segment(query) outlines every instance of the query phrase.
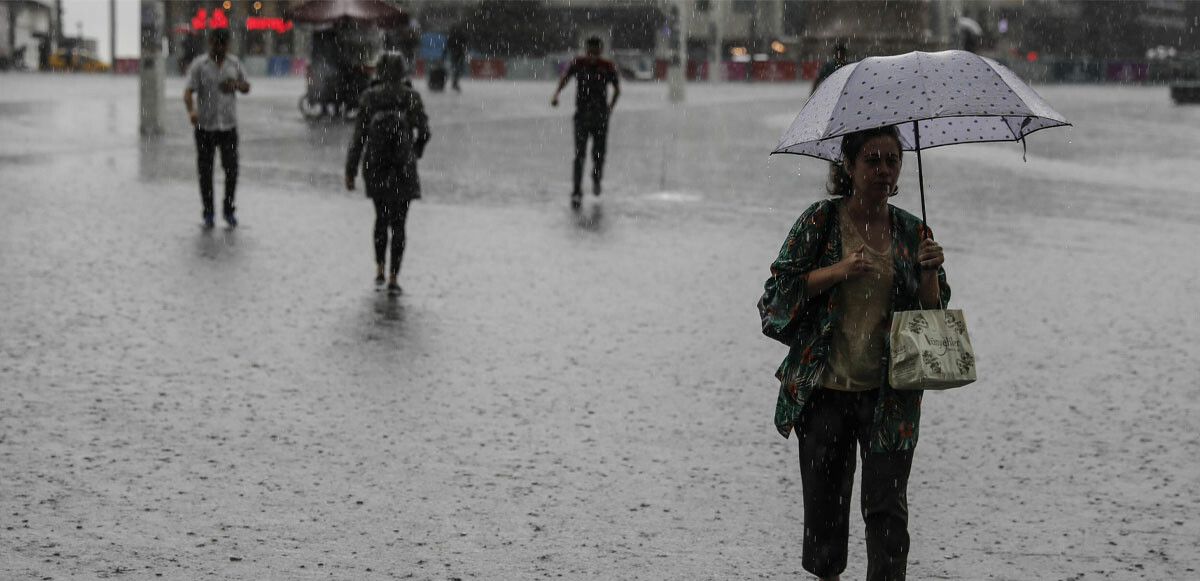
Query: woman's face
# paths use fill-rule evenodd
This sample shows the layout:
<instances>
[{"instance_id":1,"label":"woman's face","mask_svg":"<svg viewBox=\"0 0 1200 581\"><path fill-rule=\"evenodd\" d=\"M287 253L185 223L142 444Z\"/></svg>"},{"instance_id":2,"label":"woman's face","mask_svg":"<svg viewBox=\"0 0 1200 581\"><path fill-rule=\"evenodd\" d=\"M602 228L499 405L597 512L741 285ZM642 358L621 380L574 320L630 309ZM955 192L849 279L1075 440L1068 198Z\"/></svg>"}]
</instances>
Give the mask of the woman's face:
<instances>
[{"instance_id":1,"label":"woman's face","mask_svg":"<svg viewBox=\"0 0 1200 581\"><path fill-rule=\"evenodd\" d=\"M895 140L888 136L877 136L872 138L862 147L853 163L848 168L853 183L854 195L863 195L871 199L887 199L893 192L899 177L902 163L901 153Z\"/></svg>"}]
</instances>

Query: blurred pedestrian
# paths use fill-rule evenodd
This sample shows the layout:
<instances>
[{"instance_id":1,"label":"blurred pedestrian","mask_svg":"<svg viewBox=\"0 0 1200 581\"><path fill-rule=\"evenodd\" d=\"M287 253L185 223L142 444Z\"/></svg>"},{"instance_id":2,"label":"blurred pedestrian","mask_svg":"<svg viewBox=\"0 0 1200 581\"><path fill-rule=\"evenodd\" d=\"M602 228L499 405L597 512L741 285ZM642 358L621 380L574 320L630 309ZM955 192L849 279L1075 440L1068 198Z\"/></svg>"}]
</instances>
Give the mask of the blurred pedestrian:
<instances>
[{"instance_id":1,"label":"blurred pedestrian","mask_svg":"<svg viewBox=\"0 0 1200 581\"><path fill-rule=\"evenodd\" d=\"M573 189L571 195L571 206L577 210L581 205L582 195L582 178L588 139L592 140L593 169L592 174L593 194L598 197L601 192L601 183L606 152L607 132L611 115L620 94L619 76L613 62L600 57L604 45L601 39L593 36L586 40L586 55L574 59L559 81L551 101L551 106L558 107L558 96L572 76L576 83L576 112L574 118L574 130L575 150L573 170ZM607 98L607 87L610 83L614 87L611 103Z\"/></svg>"},{"instance_id":2,"label":"blurred pedestrian","mask_svg":"<svg viewBox=\"0 0 1200 581\"><path fill-rule=\"evenodd\" d=\"M345 171L345 187L353 191L361 160L366 193L375 203L375 219L373 236L376 262L376 285L383 285L389 238L390 233L391 256L387 290L392 295L402 292L397 280L406 241L405 227L411 201L421 197L417 163L431 135L421 96L411 87L407 58L399 51L389 51L380 56L375 66L376 82L362 95L359 114L349 146Z\"/></svg>"},{"instance_id":3,"label":"blurred pedestrian","mask_svg":"<svg viewBox=\"0 0 1200 581\"><path fill-rule=\"evenodd\" d=\"M831 75L838 69L847 64L847 48L844 43L840 42L835 44L832 53L832 59L824 62L819 69L813 84L810 94L816 91L823 81Z\"/></svg>"},{"instance_id":4,"label":"blurred pedestrian","mask_svg":"<svg viewBox=\"0 0 1200 581\"><path fill-rule=\"evenodd\" d=\"M921 391L896 391L887 382L888 342L891 316L895 311L944 308L951 294L945 278L943 251L919 219L887 202L896 191L902 162L899 134L894 126L847 134L842 141L843 162L832 166L827 191L834 197L814 203L796 221L771 268L759 306L763 333L791 347L775 375L782 381L774 417L777 430L786 438L794 428L798 439L804 515L802 566L822 580L837 580L846 566L850 507L858 446L862 461L861 506L866 532L868 581L905 580L909 542L906 491L918 430Z\"/></svg>"},{"instance_id":5,"label":"blurred pedestrian","mask_svg":"<svg viewBox=\"0 0 1200 581\"><path fill-rule=\"evenodd\" d=\"M398 50L402 52L408 60L409 63L415 63L420 42L419 24L415 21L410 19L408 23L388 33L388 37L391 45L389 48Z\"/></svg>"},{"instance_id":6,"label":"blurred pedestrian","mask_svg":"<svg viewBox=\"0 0 1200 581\"><path fill-rule=\"evenodd\" d=\"M228 29L218 28L208 32L208 53L194 59L188 69L184 100L189 119L194 128L200 189L203 207L204 227L214 227L213 170L215 152L219 149L225 176L225 195L223 203L223 216L230 227L238 225L235 215L235 193L239 167L236 113L236 92L248 93L250 89L243 67L237 57L227 54L230 35Z\"/></svg>"},{"instance_id":7,"label":"blurred pedestrian","mask_svg":"<svg viewBox=\"0 0 1200 581\"><path fill-rule=\"evenodd\" d=\"M453 25L446 39L446 49L445 54L449 57L452 79L452 87L456 92L461 92L459 80L464 73L467 61L469 39L465 22L460 22Z\"/></svg>"}]
</instances>

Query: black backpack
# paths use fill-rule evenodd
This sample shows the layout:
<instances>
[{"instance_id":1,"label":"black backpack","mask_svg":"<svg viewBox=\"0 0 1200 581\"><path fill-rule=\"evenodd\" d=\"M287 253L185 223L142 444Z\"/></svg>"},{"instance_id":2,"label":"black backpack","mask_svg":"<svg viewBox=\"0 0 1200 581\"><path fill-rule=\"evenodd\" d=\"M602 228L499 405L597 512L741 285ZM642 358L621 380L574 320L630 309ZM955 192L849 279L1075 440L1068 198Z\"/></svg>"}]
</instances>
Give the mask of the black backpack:
<instances>
[{"instance_id":1,"label":"black backpack","mask_svg":"<svg viewBox=\"0 0 1200 581\"><path fill-rule=\"evenodd\" d=\"M367 147L363 169L364 179L377 183L391 182L404 176L406 168L413 160L413 139L412 130L407 118L406 111L400 108L389 108L374 113L368 123L367 132Z\"/></svg>"}]
</instances>

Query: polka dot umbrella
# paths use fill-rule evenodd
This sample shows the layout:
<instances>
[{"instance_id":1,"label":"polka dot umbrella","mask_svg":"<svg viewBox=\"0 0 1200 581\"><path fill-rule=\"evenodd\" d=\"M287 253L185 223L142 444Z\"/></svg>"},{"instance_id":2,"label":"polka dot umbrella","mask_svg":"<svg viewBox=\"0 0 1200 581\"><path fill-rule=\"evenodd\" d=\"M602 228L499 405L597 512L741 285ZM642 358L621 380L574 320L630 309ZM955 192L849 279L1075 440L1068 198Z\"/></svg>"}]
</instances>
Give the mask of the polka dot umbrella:
<instances>
[{"instance_id":1,"label":"polka dot umbrella","mask_svg":"<svg viewBox=\"0 0 1200 581\"><path fill-rule=\"evenodd\" d=\"M868 58L842 67L823 82L807 101L772 153L786 153L810 156L835 162L840 161L841 136L865 129L894 125L899 126L902 150L917 152L923 220L926 214L920 151L924 149L961 143L1023 140L1029 134L1042 129L1070 125L1065 118L1007 68L995 61L966 51L951 50L934 53L915 52L894 56Z\"/></svg>"}]
</instances>

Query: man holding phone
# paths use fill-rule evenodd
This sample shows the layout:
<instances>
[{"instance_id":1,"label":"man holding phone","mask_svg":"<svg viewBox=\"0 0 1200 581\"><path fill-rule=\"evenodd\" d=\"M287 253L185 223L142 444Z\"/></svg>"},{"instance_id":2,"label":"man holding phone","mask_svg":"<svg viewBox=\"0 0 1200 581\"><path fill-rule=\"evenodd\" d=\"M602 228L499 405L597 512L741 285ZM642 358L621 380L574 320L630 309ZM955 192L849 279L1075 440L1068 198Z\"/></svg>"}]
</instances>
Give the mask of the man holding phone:
<instances>
[{"instance_id":1,"label":"man holding phone","mask_svg":"<svg viewBox=\"0 0 1200 581\"><path fill-rule=\"evenodd\" d=\"M208 53L198 57L191 63L187 75L188 80L184 93L184 100L191 123L195 127L194 134L197 150L197 161L203 210L204 226L211 229L214 225L213 171L215 152L219 148L225 176L225 195L223 205L223 216L230 227L236 226L234 199L238 170L238 136L236 128L236 92L247 93L251 90L241 63L236 57L227 54L230 35L228 29L220 28L208 31ZM197 102L193 105L193 95Z\"/></svg>"}]
</instances>

